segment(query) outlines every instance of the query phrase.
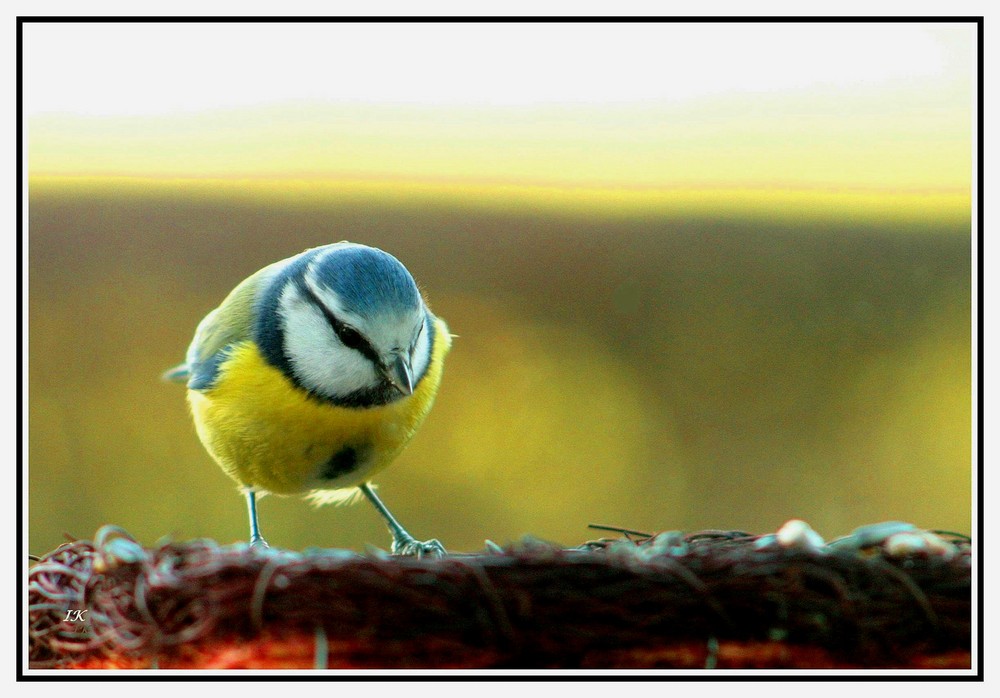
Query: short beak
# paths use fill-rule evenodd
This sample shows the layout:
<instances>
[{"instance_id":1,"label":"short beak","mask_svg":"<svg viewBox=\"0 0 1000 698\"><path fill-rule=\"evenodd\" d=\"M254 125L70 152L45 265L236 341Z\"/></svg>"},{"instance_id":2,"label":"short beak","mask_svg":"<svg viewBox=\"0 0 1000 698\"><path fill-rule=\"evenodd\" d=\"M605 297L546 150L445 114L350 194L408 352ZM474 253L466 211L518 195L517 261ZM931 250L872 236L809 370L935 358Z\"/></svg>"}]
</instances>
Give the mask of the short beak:
<instances>
[{"instance_id":1,"label":"short beak","mask_svg":"<svg viewBox=\"0 0 1000 698\"><path fill-rule=\"evenodd\" d=\"M409 395L413 393L412 373L408 357L398 353L391 353L384 365L383 375L392 385L404 395Z\"/></svg>"}]
</instances>

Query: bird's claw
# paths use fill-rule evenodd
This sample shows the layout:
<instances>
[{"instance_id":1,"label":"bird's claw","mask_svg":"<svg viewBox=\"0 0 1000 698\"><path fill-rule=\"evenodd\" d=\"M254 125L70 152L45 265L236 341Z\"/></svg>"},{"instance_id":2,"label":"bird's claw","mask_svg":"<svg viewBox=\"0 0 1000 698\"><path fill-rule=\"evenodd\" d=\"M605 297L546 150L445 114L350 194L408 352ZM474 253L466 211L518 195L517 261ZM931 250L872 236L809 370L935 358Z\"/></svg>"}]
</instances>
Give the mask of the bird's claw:
<instances>
[{"instance_id":1,"label":"bird's claw","mask_svg":"<svg viewBox=\"0 0 1000 698\"><path fill-rule=\"evenodd\" d=\"M268 549L269 546L263 537L259 535L255 535L251 537L249 544L250 548L256 550Z\"/></svg>"},{"instance_id":2,"label":"bird's claw","mask_svg":"<svg viewBox=\"0 0 1000 698\"><path fill-rule=\"evenodd\" d=\"M414 556L418 558L426 557L441 557L446 556L447 552L443 545L437 539L433 539L426 541L418 541L411 537L404 539L397 538L393 542L391 550L393 555L406 556Z\"/></svg>"}]
</instances>

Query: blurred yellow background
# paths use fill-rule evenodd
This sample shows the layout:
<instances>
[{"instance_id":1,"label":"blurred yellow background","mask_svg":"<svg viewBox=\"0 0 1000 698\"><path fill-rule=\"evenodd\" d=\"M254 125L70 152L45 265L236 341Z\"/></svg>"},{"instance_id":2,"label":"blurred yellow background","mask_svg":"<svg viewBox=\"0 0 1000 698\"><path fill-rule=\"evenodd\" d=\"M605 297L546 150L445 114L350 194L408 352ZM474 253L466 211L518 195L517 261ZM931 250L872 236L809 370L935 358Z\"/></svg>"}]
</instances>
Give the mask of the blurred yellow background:
<instances>
[{"instance_id":1,"label":"blurred yellow background","mask_svg":"<svg viewBox=\"0 0 1000 698\"><path fill-rule=\"evenodd\" d=\"M788 518L804 518L829 539L864 523L900 518L926 527L971 530L971 193L973 108L970 77L959 62L926 79L762 91L731 90L684 100L491 104L290 101L144 113L74 113L71 108L40 109L28 119L28 518L30 551L41 554L61 543L63 531L86 538L105 522L121 525L148 544L163 536L243 540L247 531L243 501L198 443L180 387L160 382L159 373L182 360L196 325L238 282L266 263L345 238L385 249L403 261L456 336L437 404L409 449L376 483L392 511L417 537L438 537L451 550L479 550L487 538L503 543L527 534L572 545L603 534L585 528L590 521L646 530L725 528L770 532ZM390 536L369 505L316 509L296 498L267 497L259 504L263 534L277 547L387 547Z\"/></svg>"}]
</instances>

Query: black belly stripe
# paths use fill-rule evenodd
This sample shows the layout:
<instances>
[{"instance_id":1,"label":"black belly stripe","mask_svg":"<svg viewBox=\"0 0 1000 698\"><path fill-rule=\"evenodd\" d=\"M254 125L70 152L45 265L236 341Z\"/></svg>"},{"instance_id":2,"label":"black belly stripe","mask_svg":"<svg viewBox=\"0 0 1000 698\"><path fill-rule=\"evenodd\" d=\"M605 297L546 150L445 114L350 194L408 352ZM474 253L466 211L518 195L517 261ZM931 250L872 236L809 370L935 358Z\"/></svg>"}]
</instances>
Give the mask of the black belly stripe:
<instances>
[{"instance_id":1,"label":"black belly stripe","mask_svg":"<svg viewBox=\"0 0 1000 698\"><path fill-rule=\"evenodd\" d=\"M353 447L347 446L337 452L327 461L322 466L319 474L321 479L330 480L334 480L357 469L359 464L359 455L357 450Z\"/></svg>"}]
</instances>

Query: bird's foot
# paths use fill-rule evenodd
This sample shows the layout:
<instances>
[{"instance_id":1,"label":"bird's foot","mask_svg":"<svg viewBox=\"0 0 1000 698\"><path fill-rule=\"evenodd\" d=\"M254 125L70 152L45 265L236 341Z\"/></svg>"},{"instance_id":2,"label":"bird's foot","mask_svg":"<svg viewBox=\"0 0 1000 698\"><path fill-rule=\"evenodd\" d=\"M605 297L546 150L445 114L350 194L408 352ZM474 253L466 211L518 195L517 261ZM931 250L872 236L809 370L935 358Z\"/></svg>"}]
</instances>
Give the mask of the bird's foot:
<instances>
[{"instance_id":1,"label":"bird's foot","mask_svg":"<svg viewBox=\"0 0 1000 698\"><path fill-rule=\"evenodd\" d=\"M249 544L251 549L259 550L260 549L268 549L269 546L263 537L258 534L256 534L251 537Z\"/></svg>"},{"instance_id":2,"label":"bird's foot","mask_svg":"<svg viewBox=\"0 0 1000 698\"><path fill-rule=\"evenodd\" d=\"M427 557L442 557L448 553L438 539L433 539L426 541L419 541L410 536L405 538L395 538L391 550L392 554L402 556L414 556L418 558Z\"/></svg>"}]
</instances>

